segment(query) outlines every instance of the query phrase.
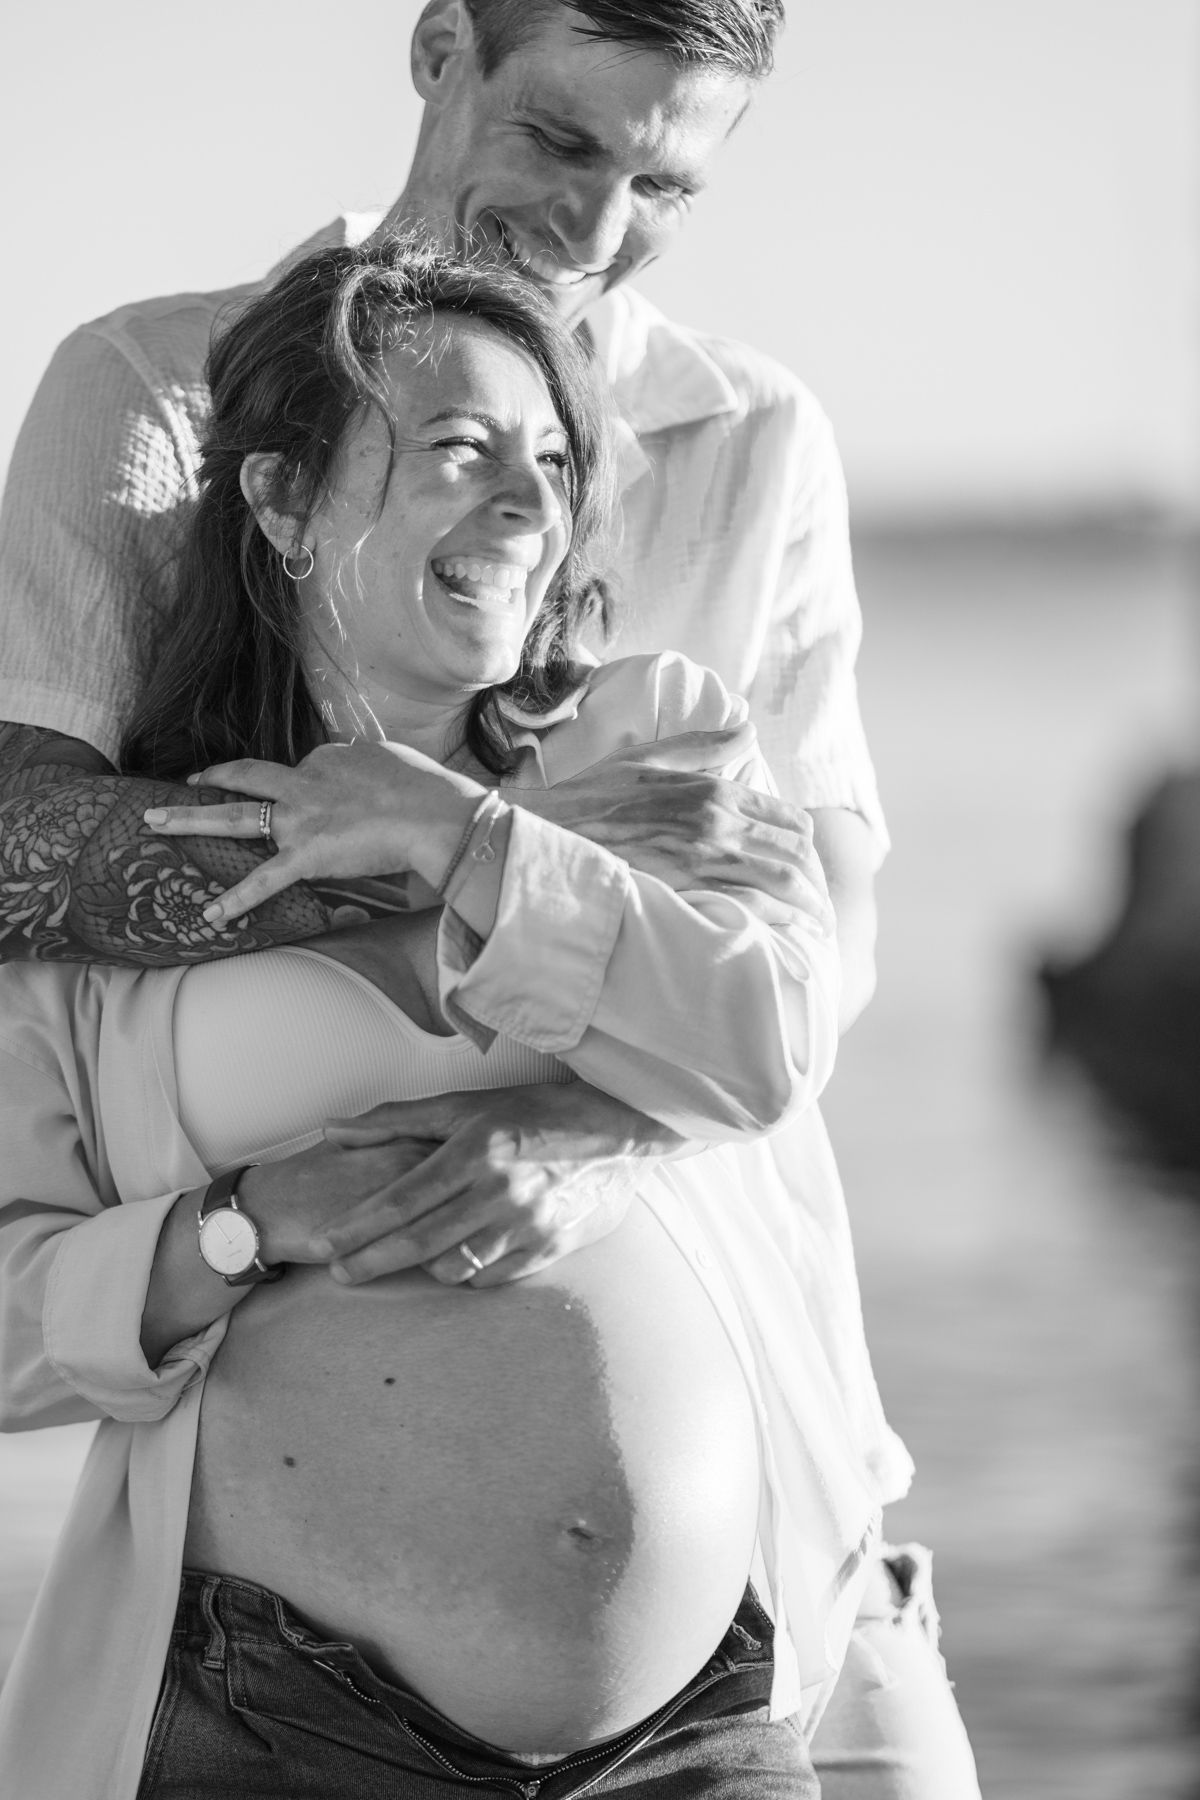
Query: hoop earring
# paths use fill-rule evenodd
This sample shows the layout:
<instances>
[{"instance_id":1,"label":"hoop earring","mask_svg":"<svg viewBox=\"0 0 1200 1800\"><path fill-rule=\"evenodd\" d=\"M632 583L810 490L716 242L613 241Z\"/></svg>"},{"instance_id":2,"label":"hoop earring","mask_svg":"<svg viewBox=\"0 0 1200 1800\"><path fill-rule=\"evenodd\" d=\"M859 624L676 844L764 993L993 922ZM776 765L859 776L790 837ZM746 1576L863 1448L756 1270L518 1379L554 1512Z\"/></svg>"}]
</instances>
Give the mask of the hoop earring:
<instances>
[{"instance_id":1,"label":"hoop earring","mask_svg":"<svg viewBox=\"0 0 1200 1800\"><path fill-rule=\"evenodd\" d=\"M315 565L315 558L310 546L302 544L297 548L308 557L308 565L301 570L294 569L291 565L291 559L296 553L295 546L282 556L282 565L285 575L290 579L297 582L301 582L310 576Z\"/></svg>"}]
</instances>

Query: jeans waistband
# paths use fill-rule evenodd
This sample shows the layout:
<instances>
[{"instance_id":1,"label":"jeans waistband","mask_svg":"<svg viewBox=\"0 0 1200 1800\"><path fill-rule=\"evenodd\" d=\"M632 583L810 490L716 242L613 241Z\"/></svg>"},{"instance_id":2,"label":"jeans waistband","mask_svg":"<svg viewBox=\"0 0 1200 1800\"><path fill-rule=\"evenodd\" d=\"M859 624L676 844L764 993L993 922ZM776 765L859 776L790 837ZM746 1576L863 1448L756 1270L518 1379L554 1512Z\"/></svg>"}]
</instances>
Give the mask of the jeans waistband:
<instances>
[{"instance_id":1,"label":"jeans waistband","mask_svg":"<svg viewBox=\"0 0 1200 1800\"><path fill-rule=\"evenodd\" d=\"M772 1664L773 1627L752 1588L748 1586L731 1624L708 1662L676 1697L628 1732L548 1765L516 1759L466 1732L404 1684L378 1673L351 1641L326 1637L310 1627L279 1594L243 1579L195 1570L184 1570L175 1627L176 1637L199 1655L208 1669L221 1669L240 1643L283 1647L337 1677L350 1693L372 1708L383 1706L409 1729L428 1735L439 1747L502 1765L519 1775L562 1773L577 1761L601 1759L652 1732L666 1715L706 1686L743 1670L765 1673Z\"/></svg>"}]
</instances>

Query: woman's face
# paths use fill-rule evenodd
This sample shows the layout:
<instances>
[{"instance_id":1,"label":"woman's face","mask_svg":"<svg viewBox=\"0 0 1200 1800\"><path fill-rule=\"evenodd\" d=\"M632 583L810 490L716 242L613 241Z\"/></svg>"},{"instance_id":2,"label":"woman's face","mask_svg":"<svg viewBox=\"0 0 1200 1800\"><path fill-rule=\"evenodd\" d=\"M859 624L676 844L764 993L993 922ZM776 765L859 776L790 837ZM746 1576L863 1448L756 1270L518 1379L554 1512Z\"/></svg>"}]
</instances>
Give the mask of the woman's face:
<instances>
[{"instance_id":1,"label":"woman's face","mask_svg":"<svg viewBox=\"0 0 1200 1800\"><path fill-rule=\"evenodd\" d=\"M373 408L353 427L338 453L330 497L313 516L305 536L316 558L310 577L298 586L309 634L309 672L317 698L331 698L347 685L363 698L359 717L334 721L341 729L366 730L373 721L396 736L412 708L420 718L445 707L459 708L472 690L508 679L517 668L525 636L568 549L571 527L567 473L567 439L542 375L533 360L496 329L474 320L436 318L386 359L385 371L395 430L394 456L379 412Z\"/></svg>"}]
</instances>

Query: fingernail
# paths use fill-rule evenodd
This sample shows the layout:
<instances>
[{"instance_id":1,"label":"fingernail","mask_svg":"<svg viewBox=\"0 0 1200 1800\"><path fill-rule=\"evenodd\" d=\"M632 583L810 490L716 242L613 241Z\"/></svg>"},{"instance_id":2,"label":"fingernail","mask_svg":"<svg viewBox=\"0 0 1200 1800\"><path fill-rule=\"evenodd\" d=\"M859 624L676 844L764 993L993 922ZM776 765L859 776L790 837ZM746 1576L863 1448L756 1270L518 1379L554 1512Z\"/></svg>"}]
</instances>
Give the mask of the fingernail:
<instances>
[{"instance_id":1,"label":"fingernail","mask_svg":"<svg viewBox=\"0 0 1200 1800\"><path fill-rule=\"evenodd\" d=\"M143 813L144 822L153 826L162 824L166 821L167 815L166 810L162 808L150 808Z\"/></svg>"},{"instance_id":2,"label":"fingernail","mask_svg":"<svg viewBox=\"0 0 1200 1800\"><path fill-rule=\"evenodd\" d=\"M186 784L194 786L199 784L200 780L200 773L193 773L186 776Z\"/></svg>"},{"instance_id":3,"label":"fingernail","mask_svg":"<svg viewBox=\"0 0 1200 1800\"><path fill-rule=\"evenodd\" d=\"M214 902L205 907L202 914L203 918L208 922L213 923L217 922L222 916L222 908L220 904Z\"/></svg>"},{"instance_id":4,"label":"fingernail","mask_svg":"<svg viewBox=\"0 0 1200 1800\"><path fill-rule=\"evenodd\" d=\"M330 1267L330 1273L334 1281L342 1285L352 1285L353 1278L349 1271L342 1265L335 1264Z\"/></svg>"},{"instance_id":5,"label":"fingernail","mask_svg":"<svg viewBox=\"0 0 1200 1800\"><path fill-rule=\"evenodd\" d=\"M309 1250L318 1260L329 1260L335 1253L335 1247L330 1239L326 1237L318 1237L310 1240Z\"/></svg>"}]
</instances>

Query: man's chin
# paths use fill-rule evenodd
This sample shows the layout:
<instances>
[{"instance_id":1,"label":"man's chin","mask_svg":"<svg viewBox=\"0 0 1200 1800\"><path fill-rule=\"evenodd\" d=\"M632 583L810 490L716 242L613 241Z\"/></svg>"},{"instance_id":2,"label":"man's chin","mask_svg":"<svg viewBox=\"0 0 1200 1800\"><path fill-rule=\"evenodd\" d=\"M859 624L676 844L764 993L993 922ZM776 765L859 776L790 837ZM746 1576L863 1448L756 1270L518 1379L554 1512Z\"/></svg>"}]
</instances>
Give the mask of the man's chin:
<instances>
[{"instance_id":1,"label":"man's chin","mask_svg":"<svg viewBox=\"0 0 1200 1800\"><path fill-rule=\"evenodd\" d=\"M574 323L602 296L613 283L602 279L588 278L576 283L562 284L539 280L525 272L526 276L565 323Z\"/></svg>"}]
</instances>

